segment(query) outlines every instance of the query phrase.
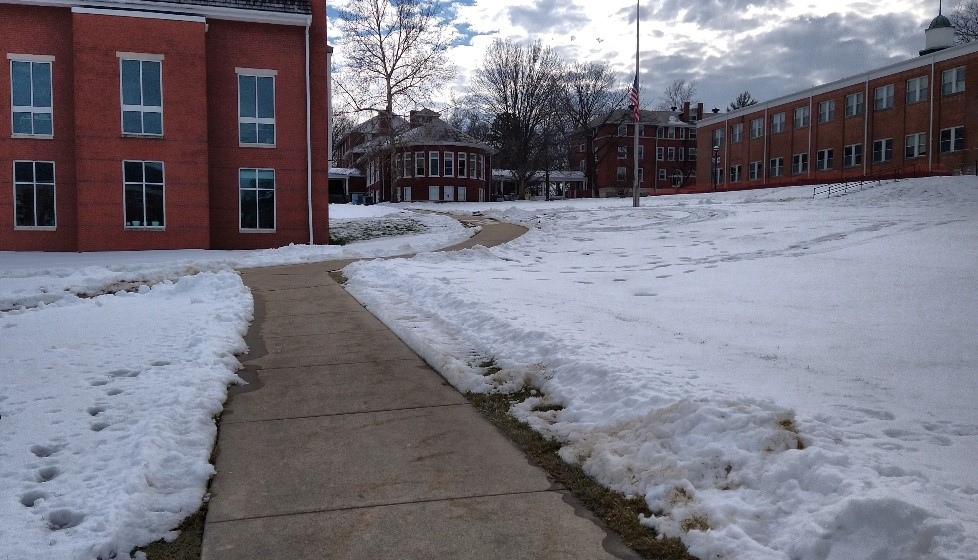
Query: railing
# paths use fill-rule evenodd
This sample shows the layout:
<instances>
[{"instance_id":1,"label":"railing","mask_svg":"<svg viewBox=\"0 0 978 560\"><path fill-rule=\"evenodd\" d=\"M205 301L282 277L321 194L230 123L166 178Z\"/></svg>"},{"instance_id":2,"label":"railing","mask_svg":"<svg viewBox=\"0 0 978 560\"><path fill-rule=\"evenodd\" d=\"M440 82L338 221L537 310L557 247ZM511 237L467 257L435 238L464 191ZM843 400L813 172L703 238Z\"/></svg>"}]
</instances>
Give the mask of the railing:
<instances>
[{"instance_id":1,"label":"railing","mask_svg":"<svg viewBox=\"0 0 978 560\"><path fill-rule=\"evenodd\" d=\"M835 183L817 185L813 186L813 199L821 195L830 198L834 195L838 196L846 194L851 190L864 187L868 185L879 185L885 180L897 181L901 179L945 175L949 174L948 170L938 165L928 166L924 164L915 163L894 169L883 170Z\"/></svg>"}]
</instances>

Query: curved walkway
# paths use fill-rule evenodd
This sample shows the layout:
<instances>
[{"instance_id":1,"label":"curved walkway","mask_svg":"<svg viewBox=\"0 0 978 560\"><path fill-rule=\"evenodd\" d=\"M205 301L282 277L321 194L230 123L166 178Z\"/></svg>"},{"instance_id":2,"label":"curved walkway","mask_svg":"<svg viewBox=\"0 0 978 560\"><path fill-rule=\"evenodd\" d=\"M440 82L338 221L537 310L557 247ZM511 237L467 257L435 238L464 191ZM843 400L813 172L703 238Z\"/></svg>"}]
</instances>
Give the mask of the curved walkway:
<instances>
[{"instance_id":1,"label":"curved walkway","mask_svg":"<svg viewBox=\"0 0 978 560\"><path fill-rule=\"evenodd\" d=\"M232 389L221 420L214 479L204 533L202 560L339 559L607 559L636 557L565 490L554 483L437 374L328 275L349 261L247 270L241 274L255 297L255 318L246 338L251 351L243 362L247 386ZM466 242L445 250L507 242L526 231L521 227L481 219L482 231Z\"/></svg>"}]
</instances>

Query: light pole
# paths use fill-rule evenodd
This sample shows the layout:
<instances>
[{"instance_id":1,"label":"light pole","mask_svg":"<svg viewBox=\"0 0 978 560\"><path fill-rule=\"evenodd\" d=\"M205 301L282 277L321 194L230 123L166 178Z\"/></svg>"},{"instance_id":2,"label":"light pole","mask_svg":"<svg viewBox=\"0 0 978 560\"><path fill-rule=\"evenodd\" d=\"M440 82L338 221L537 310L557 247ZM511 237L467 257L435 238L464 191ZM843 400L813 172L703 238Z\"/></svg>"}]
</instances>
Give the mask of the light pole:
<instances>
[{"instance_id":1,"label":"light pole","mask_svg":"<svg viewBox=\"0 0 978 560\"><path fill-rule=\"evenodd\" d=\"M713 190L716 191L719 180L719 168L720 158L719 154L720 148L717 144L713 148L712 166L713 168Z\"/></svg>"}]
</instances>

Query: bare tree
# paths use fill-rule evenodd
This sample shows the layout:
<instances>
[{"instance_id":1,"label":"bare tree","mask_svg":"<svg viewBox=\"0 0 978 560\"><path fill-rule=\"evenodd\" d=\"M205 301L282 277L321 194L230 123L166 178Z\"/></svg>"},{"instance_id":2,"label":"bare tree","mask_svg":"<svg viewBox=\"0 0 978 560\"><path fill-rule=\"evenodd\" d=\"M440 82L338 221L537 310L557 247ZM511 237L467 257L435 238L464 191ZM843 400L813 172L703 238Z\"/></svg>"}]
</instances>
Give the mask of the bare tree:
<instances>
[{"instance_id":1,"label":"bare tree","mask_svg":"<svg viewBox=\"0 0 978 560\"><path fill-rule=\"evenodd\" d=\"M747 90L738 95L734 101L729 104L727 112L754 105L758 103Z\"/></svg>"},{"instance_id":2,"label":"bare tree","mask_svg":"<svg viewBox=\"0 0 978 560\"><path fill-rule=\"evenodd\" d=\"M562 63L555 51L549 47L543 47L540 41L525 45L509 40L496 39L491 45L480 68L476 71L473 82L473 99L479 102L483 111L493 117L489 140L499 150L494 159L513 171L520 195L524 194L536 171L546 147L542 143L546 119L556 109L561 87Z\"/></svg>"},{"instance_id":3,"label":"bare tree","mask_svg":"<svg viewBox=\"0 0 978 560\"><path fill-rule=\"evenodd\" d=\"M613 117L614 110L623 107L629 88L620 86L615 73L607 62L600 62L577 62L570 66L564 74L564 82L563 109L566 113L571 124L578 133L583 134L587 160L585 166L585 172L594 196L598 196L600 186L597 180L597 166L609 150L604 148L600 154L595 148L595 133Z\"/></svg>"},{"instance_id":4,"label":"bare tree","mask_svg":"<svg viewBox=\"0 0 978 560\"><path fill-rule=\"evenodd\" d=\"M482 142L488 142L492 118L477 107L477 102L468 96L459 99L453 98L449 105L447 118L443 119L451 126Z\"/></svg>"},{"instance_id":5,"label":"bare tree","mask_svg":"<svg viewBox=\"0 0 978 560\"><path fill-rule=\"evenodd\" d=\"M674 107L678 109L682 108L684 103L691 101L695 94L696 83L692 81L687 81L684 79L677 79L664 89L662 95L662 100L659 105L659 109L664 110L670 110Z\"/></svg>"},{"instance_id":6,"label":"bare tree","mask_svg":"<svg viewBox=\"0 0 978 560\"><path fill-rule=\"evenodd\" d=\"M978 40L978 0L968 0L955 8L948 17L954 28L956 39L961 43L969 43Z\"/></svg>"}]
</instances>

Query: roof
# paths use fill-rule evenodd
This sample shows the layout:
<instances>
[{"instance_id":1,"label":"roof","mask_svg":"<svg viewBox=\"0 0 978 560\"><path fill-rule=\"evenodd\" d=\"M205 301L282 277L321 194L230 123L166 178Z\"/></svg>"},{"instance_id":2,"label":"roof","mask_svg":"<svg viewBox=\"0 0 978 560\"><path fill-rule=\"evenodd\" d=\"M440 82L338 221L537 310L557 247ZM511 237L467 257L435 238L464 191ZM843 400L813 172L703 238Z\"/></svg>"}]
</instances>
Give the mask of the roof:
<instances>
[{"instance_id":1,"label":"roof","mask_svg":"<svg viewBox=\"0 0 978 560\"><path fill-rule=\"evenodd\" d=\"M678 111L644 110L639 110L639 123L644 124L678 126L693 126L692 124L681 120L682 113ZM619 109L609 113L602 114L592 119L589 124L592 126L598 126L602 124L625 124L633 122L631 109Z\"/></svg>"},{"instance_id":2,"label":"roof","mask_svg":"<svg viewBox=\"0 0 978 560\"><path fill-rule=\"evenodd\" d=\"M302 14L311 14L310 0L142 0L150 3L166 5L184 5L203 6L276 12Z\"/></svg>"},{"instance_id":3,"label":"roof","mask_svg":"<svg viewBox=\"0 0 978 560\"><path fill-rule=\"evenodd\" d=\"M576 170L551 170L549 173L551 182L586 182L587 180L583 172ZM491 169L492 180L501 181L515 181L515 174L513 170L503 169ZM533 173L530 179L532 181L544 181L546 177L546 172L539 170Z\"/></svg>"},{"instance_id":4,"label":"roof","mask_svg":"<svg viewBox=\"0 0 978 560\"><path fill-rule=\"evenodd\" d=\"M456 129L439 118L433 118L431 122L411 128L400 135L399 142L403 144L465 144L479 147L491 152L491 148L485 145L473 137Z\"/></svg>"},{"instance_id":5,"label":"roof","mask_svg":"<svg viewBox=\"0 0 978 560\"><path fill-rule=\"evenodd\" d=\"M928 28L928 29L947 28L953 28L951 21L945 16L940 14L932 20Z\"/></svg>"}]
</instances>

